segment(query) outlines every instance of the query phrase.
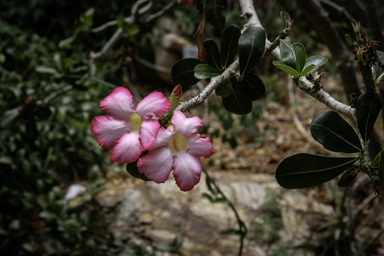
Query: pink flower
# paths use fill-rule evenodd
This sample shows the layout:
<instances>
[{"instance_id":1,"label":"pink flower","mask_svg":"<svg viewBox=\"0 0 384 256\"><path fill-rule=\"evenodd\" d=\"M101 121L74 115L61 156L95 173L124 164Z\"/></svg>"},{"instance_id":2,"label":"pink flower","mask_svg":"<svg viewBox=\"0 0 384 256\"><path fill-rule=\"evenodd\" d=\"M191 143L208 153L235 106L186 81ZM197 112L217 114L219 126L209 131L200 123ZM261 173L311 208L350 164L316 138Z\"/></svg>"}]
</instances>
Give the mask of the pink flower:
<instances>
[{"instance_id":1,"label":"pink flower","mask_svg":"<svg viewBox=\"0 0 384 256\"><path fill-rule=\"evenodd\" d=\"M170 102L165 98L163 94L159 92L151 93L138 104L135 111L131 93L126 88L118 87L113 90L111 94L104 99L100 104L100 108L105 112L114 116L99 116L94 118L91 124L91 128L98 144L104 148L109 148L113 147L111 158L114 162L130 163L136 161L144 150L147 150L150 145L154 142L160 127L159 121L152 119L154 117L159 117L165 114L170 108Z\"/></svg>"},{"instance_id":2,"label":"pink flower","mask_svg":"<svg viewBox=\"0 0 384 256\"><path fill-rule=\"evenodd\" d=\"M183 2L184 1L188 1L189 6L190 5L193 5L193 0L180 0Z\"/></svg>"},{"instance_id":3,"label":"pink flower","mask_svg":"<svg viewBox=\"0 0 384 256\"><path fill-rule=\"evenodd\" d=\"M199 182L202 169L202 164L199 157L209 158L215 152L210 142L208 137L196 133L199 127L203 126L203 121L197 116L190 118L186 118L184 114L179 110L174 110L171 124L168 129L160 128L156 139L152 145L148 148L149 152L147 156L141 157L138 161L138 170L146 175L150 179L158 183L162 183L167 180L172 169L177 184L182 191L189 191Z\"/></svg>"}]
</instances>

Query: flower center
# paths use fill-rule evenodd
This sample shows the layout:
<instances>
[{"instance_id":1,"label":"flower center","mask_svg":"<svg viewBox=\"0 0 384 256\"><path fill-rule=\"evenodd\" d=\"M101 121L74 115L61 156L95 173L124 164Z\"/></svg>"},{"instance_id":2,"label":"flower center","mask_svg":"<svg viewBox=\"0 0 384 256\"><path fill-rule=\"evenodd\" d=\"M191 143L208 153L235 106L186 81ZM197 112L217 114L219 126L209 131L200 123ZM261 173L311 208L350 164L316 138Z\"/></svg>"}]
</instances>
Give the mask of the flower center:
<instances>
[{"instance_id":1,"label":"flower center","mask_svg":"<svg viewBox=\"0 0 384 256\"><path fill-rule=\"evenodd\" d=\"M131 131L139 131L141 128L142 122L141 118L137 113L133 113L131 117L129 117L127 121L131 129Z\"/></svg>"},{"instance_id":2,"label":"flower center","mask_svg":"<svg viewBox=\"0 0 384 256\"><path fill-rule=\"evenodd\" d=\"M182 135L178 134L173 134L169 142L169 148L173 154L176 154L180 152L184 152L187 148L187 142L186 138Z\"/></svg>"}]
</instances>

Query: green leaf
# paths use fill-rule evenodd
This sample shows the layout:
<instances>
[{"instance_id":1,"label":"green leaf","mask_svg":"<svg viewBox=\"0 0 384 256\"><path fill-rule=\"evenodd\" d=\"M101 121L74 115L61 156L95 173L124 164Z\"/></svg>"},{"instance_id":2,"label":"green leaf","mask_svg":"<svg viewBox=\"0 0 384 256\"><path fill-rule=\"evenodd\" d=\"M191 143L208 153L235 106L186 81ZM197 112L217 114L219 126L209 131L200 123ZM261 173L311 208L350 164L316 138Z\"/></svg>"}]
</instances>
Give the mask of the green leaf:
<instances>
[{"instance_id":1,"label":"green leaf","mask_svg":"<svg viewBox=\"0 0 384 256\"><path fill-rule=\"evenodd\" d=\"M182 87L194 85L201 80L194 77L194 70L195 66L202 63L199 59L193 58L187 58L177 61L173 66L171 72L172 79L175 84L180 84Z\"/></svg>"},{"instance_id":2,"label":"green leaf","mask_svg":"<svg viewBox=\"0 0 384 256\"><path fill-rule=\"evenodd\" d=\"M384 103L380 95L376 93L365 93L358 98L356 109L356 114L358 127L361 135L366 143L369 138L376 120L382 107Z\"/></svg>"},{"instance_id":3,"label":"green leaf","mask_svg":"<svg viewBox=\"0 0 384 256\"><path fill-rule=\"evenodd\" d=\"M379 168L378 173L379 181L382 182L384 181L384 150L382 150L382 151L378 153L373 161L372 160L371 166L378 166Z\"/></svg>"},{"instance_id":4,"label":"green leaf","mask_svg":"<svg viewBox=\"0 0 384 256\"><path fill-rule=\"evenodd\" d=\"M222 68L225 69L228 67L235 58L237 54L238 50L239 43L239 39L241 35L241 31L240 30L237 26L233 25L229 25L223 32L221 39L220 47L220 51L222 64Z\"/></svg>"},{"instance_id":5,"label":"green leaf","mask_svg":"<svg viewBox=\"0 0 384 256\"><path fill-rule=\"evenodd\" d=\"M262 97L265 93L265 87L261 79L254 73L249 73L251 74L246 75L240 83L239 86L239 90L243 95L243 96L249 100L253 101L258 99Z\"/></svg>"},{"instance_id":6,"label":"green leaf","mask_svg":"<svg viewBox=\"0 0 384 256\"><path fill-rule=\"evenodd\" d=\"M280 17L281 17L284 23L286 29L288 26L288 22L292 20L291 19L290 15L286 12L285 11L281 11L280 13Z\"/></svg>"},{"instance_id":7,"label":"green leaf","mask_svg":"<svg viewBox=\"0 0 384 256\"><path fill-rule=\"evenodd\" d=\"M353 47L355 46L355 44L352 39L352 38L349 34L345 34L345 38L348 44Z\"/></svg>"},{"instance_id":8,"label":"green leaf","mask_svg":"<svg viewBox=\"0 0 384 256\"><path fill-rule=\"evenodd\" d=\"M293 45L283 40L280 40L280 50L282 62L286 65L287 65L296 70L296 59L293 47Z\"/></svg>"},{"instance_id":9,"label":"green leaf","mask_svg":"<svg viewBox=\"0 0 384 256\"><path fill-rule=\"evenodd\" d=\"M217 28L222 28L225 24L225 18L227 14L228 9L228 5L227 0L206 0L204 6L204 14L207 22L208 22L213 26Z\"/></svg>"},{"instance_id":10,"label":"green leaf","mask_svg":"<svg viewBox=\"0 0 384 256\"><path fill-rule=\"evenodd\" d=\"M306 52L305 48L302 44L296 43L294 43L293 46L294 51L296 59L296 70L298 71L299 75L302 71L306 62Z\"/></svg>"},{"instance_id":11,"label":"green leaf","mask_svg":"<svg viewBox=\"0 0 384 256\"><path fill-rule=\"evenodd\" d=\"M231 85L230 81L225 82L227 83L221 84L215 89L215 92L217 96L226 97L230 94L232 89L231 90Z\"/></svg>"},{"instance_id":12,"label":"green leaf","mask_svg":"<svg viewBox=\"0 0 384 256\"><path fill-rule=\"evenodd\" d=\"M276 178L279 185L287 189L293 189L304 188L318 185L328 181L336 177L351 166L359 158L347 157L329 157L303 153L299 153L285 158L278 166L276 172Z\"/></svg>"},{"instance_id":13,"label":"green leaf","mask_svg":"<svg viewBox=\"0 0 384 256\"><path fill-rule=\"evenodd\" d=\"M214 67L210 65L206 64L199 64L195 66L194 73L195 71L194 76L198 79L208 79L221 74L221 71Z\"/></svg>"},{"instance_id":14,"label":"green leaf","mask_svg":"<svg viewBox=\"0 0 384 256\"><path fill-rule=\"evenodd\" d=\"M290 66L289 66L282 62L278 61L273 61L273 65L287 73L293 76L295 77L293 78L297 78L296 79L300 77L299 73L293 68Z\"/></svg>"},{"instance_id":15,"label":"green leaf","mask_svg":"<svg viewBox=\"0 0 384 256\"><path fill-rule=\"evenodd\" d=\"M210 197L210 195L206 193L202 193L202 197L206 198L207 199L211 202L213 202L213 199L211 195Z\"/></svg>"},{"instance_id":16,"label":"green leaf","mask_svg":"<svg viewBox=\"0 0 384 256\"><path fill-rule=\"evenodd\" d=\"M58 71L54 68L49 66L41 65L39 67L38 65L35 69L36 72L41 73L54 74L58 74Z\"/></svg>"},{"instance_id":17,"label":"green leaf","mask_svg":"<svg viewBox=\"0 0 384 256\"><path fill-rule=\"evenodd\" d=\"M243 77L250 72L251 72L261 57L265 49L266 34L263 28L257 27L248 27L240 37L239 40L239 57L240 73L241 77Z\"/></svg>"},{"instance_id":18,"label":"green leaf","mask_svg":"<svg viewBox=\"0 0 384 256\"><path fill-rule=\"evenodd\" d=\"M328 59L320 56L311 56L306 60L306 64L305 64L303 72L302 72L303 74L305 69L306 70L309 66L314 65L316 66L309 71L304 74L301 75L303 76L308 73L316 71L318 68L326 63Z\"/></svg>"},{"instance_id":19,"label":"green leaf","mask_svg":"<svg viewBox=\"0 0 384 256\"><path fill-rule=\"evenodd\" d=\"M60 41L58 45L60 49L61 48L70 48L71 43L72 44L75 39L75 37L70 37L65 39L64 39Z\"/></svg>"},{"instance_id":20,"label":"green leaf","mask_svg":"<svg viewBox=\"0 0 384 256\"><path fill-rule=\"evenodd\" d=\"M345 171L345 172L340 178L338 182L338 186L341 187L346 187L350 185L353 182L357 175L357 172L356 172L354 167L353 167L349 169Z\"/></svg>"},{"instance_id":21,"label":"green leaf","mask_svg":"<svg viewBox=\"0 0 384 256\"><path fill-rule=\"evenodd\" d=\"M300 72L300 77L303 76L304 76L308 73L314 68L316 67L314 66L316 65L312 64L308 66L307 66L304 68L303 69L301 73Z\"/></svg>"},{"instance_id":22,"label":"green leaf","mask_svg":"<svg viewBox=\"0 0 384 256\"><path fill-rule=\"evenodd\" d=\"M220 53L217 45L213 40L209 39L205 41L204 41L203 45L206 50L207 56L207 63L213 67L215 67L219 70L222 70Z\"/></svg>"},{"instance_id":23,"label":"green leaf","mask_svg":"<svg viewBox=\"0 0 384 256\"><path fill-rule=\"evenodd\" d=\"M229 112L241 115L249 114L252 110L252 101L251 101L244 97L242 93L240 92L236 83L237 82L232 80L231 83L231 93L226 97L222 98L225 109Z\"/></svg>"},{"instance_id":24,"label":"green leaf","mask_svg":"<svg viewBox=\"0 0 384 256\"><path fill-rule=\"evenodd\" d=\"M333 111L323 111L313 118L310 127L311 133L314 139L324 146L328 150L336 152L353 153L362 151L359 139L356 133L353 129L337 112Z\"/></svg>"},{"instance_id":25,"label":"green leaf","mask_svg":"<svg viewBox=\"0 0 384 256\"><path fill-rule=\"evenodd\" d=\"M131 163L127 163L126 168L127 172L134 177L137 178L141 179L145 181L151 181L150 179L145 176L145 174L139 172L137 165L138 160L135 160L137 161Z\"/></svg>"},{"instance_id":26,"label":"green leaf","mask_svg":"<svg viewBox=\"0 0 384 256\"><path fill-rule=\"evenodd\" d=\"M55 53L53 57L53 60L59 72L63 72L62 62L60 53Z\"/></svg>"}]
</instances>

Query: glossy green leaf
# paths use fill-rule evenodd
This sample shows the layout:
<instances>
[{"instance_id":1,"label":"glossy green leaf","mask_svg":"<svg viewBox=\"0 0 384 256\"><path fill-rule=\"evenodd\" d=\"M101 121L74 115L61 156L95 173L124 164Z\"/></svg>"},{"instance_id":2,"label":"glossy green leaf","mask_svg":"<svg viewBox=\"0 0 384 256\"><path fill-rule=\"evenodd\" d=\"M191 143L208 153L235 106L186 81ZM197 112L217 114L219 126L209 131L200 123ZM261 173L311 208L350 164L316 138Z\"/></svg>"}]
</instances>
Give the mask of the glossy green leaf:
<instances>
[{"instance_id":1,"label":"glossy green leaf","mask_svg":"<svg viewBox=\"0 0 384 256\"><path fill-rule=\"evenodd\" d=\"M358 127L361 135L366 143L369 138L376 120L382 107L384 103L380 95L376 93L365 93L358 98L356 109L356 114Z\"/></svg>"},{"instance_id":2,"label":"glossy green leaf","mask_svg":"<svg viewBox=\"0 0 384 256\"><path fill-rule=\"evenodd\" d=\"M222 64L222 69L226 69L236 57L238 50L239 43L239 39L241 35L241 31L240 30L237 26L233 25L229 25L223 32L221 39L220 47L220 51Z\"/></svg>"},{"instance_id":3,"label":"glossy green leaf","mask_svg":"<svg viewBox=\"0 0 384 256\"><path fill-rule=\"evenodd\" d=\"M341 187L346 187L350 185L355 179L357 175L357 172L356 172L354 167L352 167L344 172L344 173L340 178L338 182L338 186Z\"/></svg>"},{"instance_id":4,"label":"glossy green leaf","mask_svg":"<svg viewBox=\"0 0 384 256\"><path fill-rule=\"evenodd\" d=\"M207 22L208 22L213 26L217 28L222 28L225 24L225 18L227 14L228 9L228 5L227 0L206 0L204 4L204 14Z\"/></svg>"},{"instance_id":5,"label":"glossy green leaf","mask_svg":"<svg viewBox=\"0 0 384 256\"><path fill-rule=\"evenodd\" d=\"M286 65L287 65L296 70L296 59L293 47L293 45L283 40L280 40L280 50L282 62Z\"/></svg>"},{"instance_id":6,"label":"glossy green leaf","mask_svg":"<svg viewBox=\"0 0 384 256\"><path fill-rule=\"evenodd\" d=\"M349 34L345 34L345 38L348 44L353 47L355 46L355 44L352 39L352 38Z\"/></svg>"},{"instance_id":7,"label":"glossy green leaf","mask_svg":"<svg viewBox=\"0 0 384 256\"><path fill-rule=\"evenodd\" d=\"M240 92L236 83L237 82L232 80L231 83L231 93L226 97L222 98L225 109L229 112L241 115L249 114L252 110L252 101L251 101L244 97L242 93Z\"/></svg>"},{"instance_id":8,"label":"glossy green leaf","mask_svg":"<svg viewBox=\"0 0 384 256\"><path fill-rule=\"evenodd\" d=\"M266 34L263 28L257 27L248 27L240 37L239 40L239 57L240 73L241 77L243 77L250 72L251 72L261 57L265 49Z\"/></svg>"},{"instance_id":9,"label":"glossy green leaf","mask_svg":"<svg viewBox=\"0 0 384 256\"><path fill-rule=\"evenodd\" d=\"M205 41L204 41L203 45L206 51L207 55L207 63L212 66L217 68L218 70L222 70L221 62L221 58L219 50L217 45L214 40L209 39Z\"/></svg>"},{"instance_id":10,"label":"glossy green leaf","mask_svg":"<svg viewBox=\"0 0 384 256\"><path fill-rule=\"evenodd\" d=\"M314 69L316 65L312 64L308 66L307 66L304 68L303 69L301 73L300 72L300 77L303 76L304 76L308 73L313 69Z\"/></svg>"},{"instance_id":11,"label":"glossy green leaf","mask_svg":"<svg viewBox=\"0 0 384 256\"><path fill-rule=\"evenodd\" d=\"M313 118L310 126L310 130L312 135L315 140L324 146L328 150L336 152L353 153L362 151L359 139L356 133L353 129L337 112L333 111L323 111Z\"/></svg>"},{"instance_id":12,"label":"glossy green leaf","mask_svg":"<svg viewBox=\"0 0 384 256\"><path fill-rule=\"evenodd\" d=\"M231 85L230 81L225 82L227 83L221 84L215 89L215 92L217 96L225 97L229 96L229 93L230 95L232 88L231 90Z\"/></svg>"},{"instance_id":13,"label":"glossy green leaf","mask_svg":"<svg viewBox=\"0 0 384 256\"><path fill-rule=\"evenodd\" d=\"M134 177L137 178L141 179L145 181L151 181L150 179L145 176L145 174L139 172L137 165L138 160L136 161L131 163L127 163L126 168L127 172Z\"/></svg>"},{"instance_id":14,"label":"glossy green leaf","mask_svg":"<svg viewBox=\"0 0 384 256\"><path fill-rule=\"evenodd\" d=\"M288 26L288 22L292 20L291 19L290 15L286 12L285 11L281 11L280 13L280 17L281 17L284 23L286 29Z\"/></svg>"},{"instance_id":15,"label":"glossy green leaf","mask_svg":"<svg viewBox=\"0 0 384 256\"><path fill-rule=\"evenodd\" d=\"M243 79L239 84L239 90L243 95L243 96L249 100L253 101L258 99L262 97L265 93L265 87L261 79L254 73L249 73L251 74L246 75Z\"/></svg>"},{"instance_id":16,"label":"glossy green leaf","mask_svg":"<svg viewBox=\"0 0 384 256\"><path fill-rule=\"evenodd\" d=\"M282 62L278 61L273 61L273 65L287 73L293 76L295 77L293 78L299 78L300 76L298 72L293 68L289 66Z\"/></svg>"},{"instance_id":17,"label":"glossy green leaf","mask_svg":"<svg viewBox=\"0 0 384 256\"><path fill-rule=\"evenodd\" d=\"M172 79L175 84L180 84L182 87L189 86L193 85L200 81L200 79L195 78L194 74L195 72L194 70L195 66L202 63L199 59L191 58L186 58L180 60L173 65L171 72Z\"/></svg>"},{"instance_id":18,"label":"glossy green leaf","mask_svg":"<svg viewBox=\"0 0 384 256\"><path fill-rule=\"evenodd\" d=\"M319 185L336 177L349 168L352 164L358 160L358 157L354 158L350 157L329 157L303 153L299 153L285 158L278 166L276 172L276 178L279 185L287 189L293 189L304 188Z\"/></svg>"},{"instance_id":19,"label":"glossy green leaf","mask_svg":"<svg viewBox=\"0 0 384 256\"><path fill-rule=\"evenodd\" d=\"M297 69L298 73L301 73L303 69L306 62L306 52L305 48L302 44L298 43L294 43L293 46L294 51L296 59L296 71Z\"/></svg>"},{"instance_id":20,"label":"glossy green leaf","mask_svg":"<svg viewBox=\"0 0 384 256\"><path fill-rule=\"evenodd\" d=\"M308 73L316 71L318 68L326 63L328 59L320 56L311 56L306 60L306 64L305 64L303 72L301 73L304 73L304 69L305 70L309 67L308 66L314 65L316 66L309 71L304 74L301 75L303 76Z\"/></svg>"},{"instance_id":21,"label":"glossy green leaf","mask_svg":"<svg viewBox=\"0 0 384 256\"><path fill-rule=\"evenodd\" d=\"M206 64L200 64L196 65L194 70L195 70L194 76L198 79L208 79L221 74L221 71L214 67L210 65Z\"/></svg>"}]
</instances>

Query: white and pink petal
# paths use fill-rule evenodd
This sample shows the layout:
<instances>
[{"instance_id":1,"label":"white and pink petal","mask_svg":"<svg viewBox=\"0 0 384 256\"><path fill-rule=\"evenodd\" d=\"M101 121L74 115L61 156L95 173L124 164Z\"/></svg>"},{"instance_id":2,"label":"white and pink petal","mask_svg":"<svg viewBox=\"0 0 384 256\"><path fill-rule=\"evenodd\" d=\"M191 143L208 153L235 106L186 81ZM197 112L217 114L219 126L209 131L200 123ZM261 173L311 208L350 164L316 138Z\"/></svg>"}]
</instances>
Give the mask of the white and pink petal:
<instances>
[{"instance_id":1,"label":"white and pink petal","mask_svg":"<svg viewBox=\"0 0 384 256\"><path fill-rule=\"evenodd\" d=\"M167 147L161 147L150 152L146 156L142 157L138 160L138 164L137 164L139 172L143 173L148 178L158 183L164 183L168 178L173 167L173 156L170 151Z\"/></svg>"},{"instance_id":2,"label":"white and pink petal","mask_svg":"<svg viewBox=\"0 0 384 256\"><path fill-rule=\"evenodd\" d=\"M171 105L167 98L161 93L159 92L154 92L145 97L137 106L136 109L136 113L143 119L149 119L153 117L159 117L165 114L169 111Z\"/></svg>"},{"instance_id":3,"label":"white and pink petal","mask_svg":"<svg viewBox=\"0 0 384 256\"><path fill-rule=\"evenodd\" d=\"M105 112L109 114L113 115L122 119L126 119L128 117L134 112L134 108L132 96L130 92L126 88L122 87L118 87L114 89L113 89L112 93L108 96L102 101L100 103L100 108Z\"/></svg>"},{"instance_id":4,"label":"white and pink petal","mask_svg":"<svg viewBox=\"0 0 384 256\"><path fill-rule=\"evenodd\" d=\"M198 157L202 157L207 158L211 157L215 152L213 147L210 141L208 135L204 138L199 135L201 134L196 134L188 137L187 138L187 151L192 154Z\"/></svg>"},{"instance_id":5,"label":"white and pink petal","mask_svg":"<svg viewBox=\"0 0 384 256\"><path fill-rule=\"evenodd\" d=\"M200 177L202 170L202 164L199 158L187 152L184 152L177 155L174 159L173 170L173 174L175 178L177 184L182 191L190 191L200 181Z\"/></svg>"},{"instance_id":6,"label":"white and pink petal","mask_svg":"<svg viewBox=\"0 0 384 256\"><path fill-rule=\"evenodd\" d=\"M152 145L155 140L159 130L160 126L159 122L156 120L148 119L150 120L143 120L142 123L140 131L140 140L144 149L148 149L148 147Z\"/></svg>"},{"instance_id":7,"label":"white and pink petal","mask_svg":"<svg viewBox=\"0 0 384 256\"><path fill-rule=\"evenodd\" d=\"M174 133L178 133L186 137L197 132L199 128L203 125L204 122L197 116L191 117L192 118L187 118L184 114L184 113L179 110L175 110L172 117L171 122L173 124L174 128Z\"/></svg>"},{"instance_id":8,"label":"white and pink petal","mask_svg":"<svg viewBox=\"0 0 384 256\"><path fill-rule=\"evenodd\" d=\"M112 151L111 158L114 162L121 163L128 163L136 161L144 150L139 140L139 133L137 132L131 132L133 133L128 133L121 136L115 145Z\"/></svg>"},{"instance_id":9,"label":"white and pink petal","mask_svg":"<svg viewBox=\"0 0 384 256\"><path fill-rule=\"evenodd\" d=\"M154 142L148 148L148 150L153 150L160 147L164 146L168 144L170 139L172 136L172 132L162 127L161 126L158 132L157 136Z\"/></svg>"},{"instance_id":10,"label":"white and pink petal","mask_svg":"<svg viewBox=\"0 0 384 256\"><path fill-rule=\"evenodd\" d=\"M122 135L128 133L129 129L127 124L124 120L109 116L103 115L105 116L98 116L94 118L91 124L91 129L95 137L98 144L102 147L107 149L112 147Z\"/></svg>"}]
</instances>

